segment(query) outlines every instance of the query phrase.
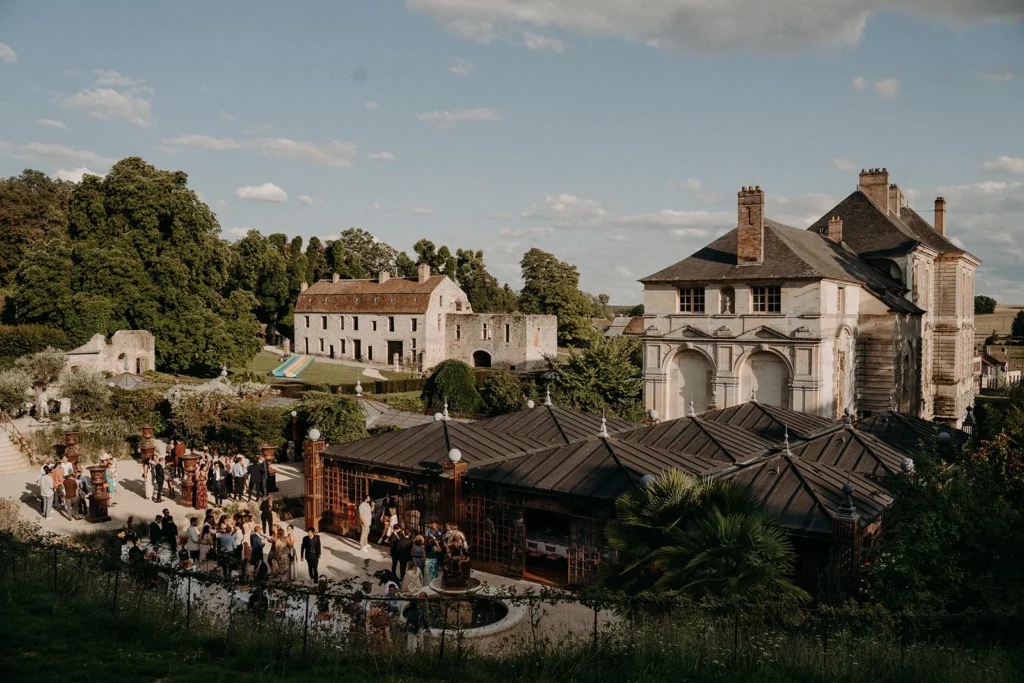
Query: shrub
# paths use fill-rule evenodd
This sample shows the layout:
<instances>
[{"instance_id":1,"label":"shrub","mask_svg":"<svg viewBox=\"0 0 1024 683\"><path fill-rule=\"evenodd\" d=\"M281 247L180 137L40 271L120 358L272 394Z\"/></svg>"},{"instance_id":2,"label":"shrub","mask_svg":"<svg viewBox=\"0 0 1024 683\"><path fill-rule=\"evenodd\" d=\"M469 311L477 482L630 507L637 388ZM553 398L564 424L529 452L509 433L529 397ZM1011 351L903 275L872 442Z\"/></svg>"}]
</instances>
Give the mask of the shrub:
<instances>
[{"instance_id":1,"label":"shrub","mask_svg":"<svg viewBox=\"0 0 1024 683\"><path fill-rule=\"evenodd\" d=\"M436 367L424 386L422 397L430 411L435 412L441 411L447 402L450 411L467 414L478 414L484 409L483 401L476 387L475 378L472 370L466 363L455 360L445 360Z\"/></svg>"},{"instance_id":2,"label":"shrub","mask_svg":"<svg viewBox=\"0 0 1024 683\"><path fill-rule=\"evenodd\" d=\"M221 416L219 428L216 437L216 442L221 448L221 452L230 453L240 452L253 456L257 454L261 445L265 443L276 446L284 442L284 432L286 424L285 411L280 408L264 407L254 400L244 400L227 407Z\"/></svg>"},{"instance_id":3,"label":"shrub","mask_svg":"<svg viewBox=\"0 0 1024 683\"><path fill-rule=\"evenodd\" d=\"M311 428L316 427L321 433L321 439L331 443L341 443L367 437L368 435L365 424L365 414L356 399L326 392L307 392L296 408L300 440L303 439Z\"/></svg>"},{"instance_id":4,"label":"shrub","mask_svg":"<svg viewBox=\"0 0 1024 683\"><path fill-rule=\"evenodd\" d=\"M0 413L12 414L18 411L26 401L26 395L31 387L31 378L21 370L14 369L0 372Z\"/></svg>"},{"instance_id":5,"label":"shrub","mask_svg":"<svg viewBox=\"0 0 1024 683\"><path fill-rule=\"evenodd\" d=\"M982 295L974 296L974 311L975 315L988 314L994 313L998 302L993 298Z\"/></svg>"},{"instance_id":6,"label":"shrub","mask_svg":"<svg viewBox=\"0 0 1024 683\"><path fill-rule=\"evenodd\" d=\"M67 356L62 352L52 347L48 347L43 350L20 358L15 363L16 367L28 374L34 386L44 387L57 380L67 364Z\"/></svg>"},{"instance_id":7,"label":"shrub","mask_svg":"<svg viewBox=\"0 0 1024 683\"><path fill-rule=\"evenodd\" d=\"M267 380L265 376L250 369L245 369L231 375L231 379L233 383L244 383L267 384Z\"/></svg>"},{"instance_id":8,"label":"shrub","mask_svg":"<svg viewBox=\"0 0 1024 683\"><path fill-rule=\"evenodd\" d=\"M372 427L368 430L369 436L377 436L383 434L399 431L403 428L393 424L386 424Z\"/></svg>"},{"instance_id":9,"label":"shrub","mask_svg":"<svg viewBox=\"0 0 1024 683\"><path fill-rule=\"evenodd\" d=\"M389 394L374 398L397 410L412 412L423 414L426 410L426 405L421 397L407 394Z\"/></svg>"},{"instance_id":10,"label":"shrub","mask_svg":"<svg viewBox=\"0 0 1024 683\"><path fill-rule=\"evenodd\" d=\"M60 382L59 389L62 396L70 399L72 412L91 415L95 415L104 411L108 406L110 393L103 376L92 370L82 367L79 371L65 373Z\"/></svg>"},{"instance_id":11,"label":"shrub","mask_svg":"<svg viewBox=\"0 0 1024 683\"><path fill-rule=\"evenodd\" d=\"M497 370L487 377L483 391L483 397L488 415L495 416L516 412L525 408L527 399L523 384L515 374L506 370Z\"/></svg>"},{"instance_id":12,"label":"shrub","mask_svg":"<svg viewBox=\"0 0 1024 683\"><path fill-rule=\"evenodd\" d=\"M145 387L132 390L128 390L115 386L110 391L110 415L130 423L137 428L142 425L147 424L152 425L156 434L162 436L167 432L168 427L169 405L161 389L157 387Z\"/></svg>"},{"instance_id":13,"label":"shrub","mask_svg":"<svg viewBox=\"0 0 1024 683\"><path fill-rule=\"evenodd\" d=\"M23 325L0 325L0 368L9 368L13 366L17 358L36 353L50 347L61 349L70 349L71 345L65 333L61 330L43 325L27 324Z\"/></svg>"},{"instance_id":14,"label":"shrub","mask_svg":"<svg viewBox=\"0 0 1024 683\"><path fill-rule=\"evenodd\" d=\"M132 453L132 444L138 435L134 426L123 420L115 418L99 418L85 424L74 424L78 434L79 453L83 464L97 463L102 452L107 452L119 459L128 459ZM37 464L47 457L55 457L58 447L65 442L64 427L59 424L29 432L26 437L32 450L29 458Z\"/></svg>"}]
</instances>

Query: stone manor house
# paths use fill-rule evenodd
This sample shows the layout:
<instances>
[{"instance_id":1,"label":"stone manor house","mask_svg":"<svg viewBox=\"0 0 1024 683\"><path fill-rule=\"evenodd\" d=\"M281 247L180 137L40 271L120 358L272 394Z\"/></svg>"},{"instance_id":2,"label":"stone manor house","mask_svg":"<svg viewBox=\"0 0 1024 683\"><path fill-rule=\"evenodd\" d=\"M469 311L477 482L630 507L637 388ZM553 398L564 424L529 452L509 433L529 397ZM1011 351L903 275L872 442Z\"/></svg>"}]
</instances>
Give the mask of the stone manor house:
<instances>
[{"instance_id":1,"label":"stone manor house","mask_svg":"<svg viewBox=\"0 0 1024 683\"><path fill-rule=\"evenodd\" d=\"M861 171L858 188L807 229L797 229L765 218L764 192L759 186L742 188L738 194L738 226L687 258L641 280L644 286L644 370L646 407L665 419L734 406L751 400L829 418L840 418L845 412L862 417L892 410L959 427L973 398L974 276L980 261L945 237L946 202L936 197L932 224L908 206L903 193L884 168Z\"/></svg>"},{"instance_id":2,"label":"stone manor house","mask_svg":"<svg viewBox=\"0 0 1024 683\"><path fill-rule=\"evenodd\" d=\"M415 278L394 277L383 271L377 279L349 280L333 275L332 279L303 285L295 306L295 353L315 355L426 370L447 359L461 360L474 367L500 367L522 372L547 368L546 358L557 355L557 317L548 315L495 314L474 314L465 292L447 276L430 274L429 265L421 264Z\"/></svg>"}]
</instances>

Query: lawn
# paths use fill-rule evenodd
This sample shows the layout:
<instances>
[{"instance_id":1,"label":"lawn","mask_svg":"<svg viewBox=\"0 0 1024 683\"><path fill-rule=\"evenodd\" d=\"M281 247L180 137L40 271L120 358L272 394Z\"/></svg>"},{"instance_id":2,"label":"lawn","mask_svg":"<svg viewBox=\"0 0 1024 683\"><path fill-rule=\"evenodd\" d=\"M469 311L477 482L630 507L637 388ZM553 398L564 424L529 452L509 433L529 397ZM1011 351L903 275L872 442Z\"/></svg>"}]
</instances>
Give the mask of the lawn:
<instances>
[{"instance_id":1,"label":"lawn","mask_svg":"<svg viewBox=\"0 0 1024 683\"><path fill-rule=\"evenodd\" d=\"M372 379L363 373L363 368L335 363L316 360L301 374L298 380L308 384L353 384L358 380L365 382ZM272 383L294 383L294 380L290 380L268 376L269 372L281 364L283 358L268 352L259 352L246 368L264 377ZM394 373L383 370L380 373L386 377L401 377Z\"/></svg>"}]
</instances>

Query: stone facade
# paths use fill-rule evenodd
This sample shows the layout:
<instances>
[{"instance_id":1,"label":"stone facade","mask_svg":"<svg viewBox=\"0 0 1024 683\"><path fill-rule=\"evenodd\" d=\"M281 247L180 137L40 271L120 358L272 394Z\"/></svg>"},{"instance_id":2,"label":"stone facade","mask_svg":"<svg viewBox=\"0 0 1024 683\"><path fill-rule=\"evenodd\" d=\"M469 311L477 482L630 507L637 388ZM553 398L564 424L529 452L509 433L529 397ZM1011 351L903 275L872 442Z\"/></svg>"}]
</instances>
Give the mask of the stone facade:
<instances>
[{"instance_id":1,"label":"stone facade","mask_svg":"<svg viewBox=\"0 0 1024 683\"><path fill-rule=\"evenodd\" d=\"M448 313L446 328L446 354L448 358L461 360L474 367L501 367L520 372L540 370L547 368L547 359L557 356L557 317L550 315L495 314L468 314Z\"/></svg>"},{"instance_id":2,"label":"stone facade","mask_svg":"<svg viewBox=\"0 0 1024 683\"><path fill-rule=\"evenodd\" d=\"M979 260L944 239L945 200L936 200L940 232L907 207L900 187L890 184L886 169L863 171L859 189L806 231L770 222L763 214L764 192L758 187L744 187L738 194L738 228L682 262L644 279L644 368L646 405L667 419L736 405L751 400L836 419L845 413L868 415L892 409L959 426L972 400L974 270Z\"/></svg>"},{"instance_id":3,"label":"stone facade","mask_svg":"<svg viewBox=\"0 0 1024 683\"><path fill-rule=\"evenodd\" d=\"M85 344L67 353L69 369L74 370L84 367L103 373L118 374L125 372L139 374L155 369L155 341L152 334L143 330L122 330L114 333L108 343L103 334L96 334Z\"/></svg>"},{"instance_id":4,"label":"stone facade","mask_svg":"<svg viewBox=\"0 0 1024 683\"><path fill-rule=\"evenodd\" d=\"M431 276L427 266L421 266L418 278L396 278L384 273L375 280L342 280L336 276L303 289L295 308L295 353L346 359L425 371L450 358L457 358L473 365L514 368L523 371L543 367L543 356L557 354L556 328L558 323L554 316L474 314L465 292L446 276ZM487 339L480 337L484 324L488 328Z\"/></svg>"}]
</instances>

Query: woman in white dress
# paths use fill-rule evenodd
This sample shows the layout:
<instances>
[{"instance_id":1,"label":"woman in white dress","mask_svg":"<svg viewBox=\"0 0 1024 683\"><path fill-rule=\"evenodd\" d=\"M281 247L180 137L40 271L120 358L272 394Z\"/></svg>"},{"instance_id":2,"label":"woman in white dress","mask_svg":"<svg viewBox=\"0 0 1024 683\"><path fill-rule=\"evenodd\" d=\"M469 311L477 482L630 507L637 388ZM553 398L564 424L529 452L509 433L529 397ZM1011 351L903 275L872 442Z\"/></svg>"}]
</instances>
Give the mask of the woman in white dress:
<instances>
[{"instance_id":1,"label":"woman in white dress","mask_svg":"<svg viewBox=\"0 0 1024 683\"><path fill-rule=\"evenodd\" d=\"M154 498L154 486L152 460L151 458L147 458L143 463L143 469L142 467L145 490L145 495L148 500L152 501Z\"/></svg>"}]
</instances>

